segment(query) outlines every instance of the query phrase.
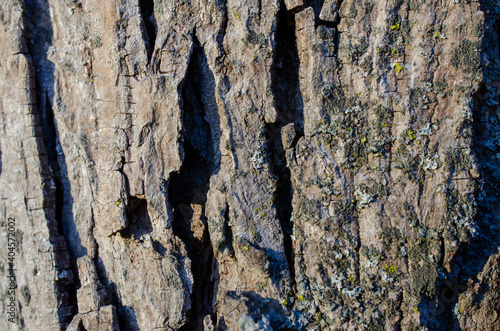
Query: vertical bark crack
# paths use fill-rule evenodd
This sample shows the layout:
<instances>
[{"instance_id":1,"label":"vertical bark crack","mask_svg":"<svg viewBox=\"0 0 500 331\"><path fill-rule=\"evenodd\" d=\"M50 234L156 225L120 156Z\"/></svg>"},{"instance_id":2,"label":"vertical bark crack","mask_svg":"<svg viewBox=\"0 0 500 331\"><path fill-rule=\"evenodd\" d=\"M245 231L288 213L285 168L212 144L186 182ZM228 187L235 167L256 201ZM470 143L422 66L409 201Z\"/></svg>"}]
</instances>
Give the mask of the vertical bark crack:
<instances>
[{"instance_id":1,"label":"vertical bark crack","mask_svg":"<svg viewBox=\"0 0 500 331\"><path fill-rule=\"evenodd\" d=\"M282 229L284 238L284 248L291 279L291 286L295 284L294 254L292 244L293 225L291 220L292 212L293 187L291 181L291 174L287 162L287 151L293 152L298 140L303 136L303 103L299 83L299 61L295 31L295 21L294 14L288 12L282 2L278 15L278 23L276 35L276 52L273 60L272 75L272 89L275 101L275 105L278 115L278 121L274 123L267 123L266 128L268 145L271 158L271 170L277 177L277 188L275 194L275 206Z\"/></svg>"},{"instance_id":2,"label":"vertical bark crack","mask_svg":"<svg viewBox=\"0 0 500 331\"><path fill-rule=\"evenodd\" d=\"M148 59L148 64L151 60L154 50L155 42L156 42L157 28L156 20L154 12L154 0L139 0L139 5L143 23L144 25L143 36L145 43Z\"/></svg>"},{"instance_id":3,"label":"vertical bark crack","mask_svg":"<svg viewBox=\"0 0 500 331\"><path fill-rule=\"evenodd\" d=\"M192 272L194 280L191 296L191 307L188 320L181 330L201 330L203 326L203 320L208 314L215 322L214 296L215 277L212 273L214 262L214 256L205 214L205 204L209 185L210 177L215 166L212 132L209 124L205 118L206 107L210 107L203 102L212 99L203 94L209 92L205 86L205 78L203 73L207 73L207 60L203 49L197 38L193 34L193 51L184 82L181 88L182 105L183 140L184 157L180 171L172 176L169 185L169 199L174 210L173 231L186 245L188 255L192 262Z\"/></svg>"}]
</instances>

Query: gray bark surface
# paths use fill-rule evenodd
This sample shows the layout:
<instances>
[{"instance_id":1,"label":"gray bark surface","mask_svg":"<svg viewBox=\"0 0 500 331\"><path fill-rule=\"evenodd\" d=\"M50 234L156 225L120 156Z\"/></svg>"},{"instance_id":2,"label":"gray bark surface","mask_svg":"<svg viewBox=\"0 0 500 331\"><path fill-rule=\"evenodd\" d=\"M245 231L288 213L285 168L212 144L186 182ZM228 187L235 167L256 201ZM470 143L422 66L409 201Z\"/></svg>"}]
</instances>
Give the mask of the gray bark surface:
<instances>
[{"instance_id":1,"label":"gray bark surface","mask_svg":"<svg viewBox=\"0 0 500 331\"><path fill-rule=\"evenodd\" d=\"M0 292L1 330L500 330L500 2L496 0L101 0L10 0L0 2Z\"/></svg>"}]
</instances>

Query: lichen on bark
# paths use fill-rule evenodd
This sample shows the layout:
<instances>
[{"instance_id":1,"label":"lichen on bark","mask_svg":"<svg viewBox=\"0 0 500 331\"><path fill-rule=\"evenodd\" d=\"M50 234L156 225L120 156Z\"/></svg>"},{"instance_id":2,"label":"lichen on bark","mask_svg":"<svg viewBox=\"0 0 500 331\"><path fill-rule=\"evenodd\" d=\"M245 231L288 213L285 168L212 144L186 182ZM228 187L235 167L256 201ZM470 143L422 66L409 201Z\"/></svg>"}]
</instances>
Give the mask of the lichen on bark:
<instances>
[{"instance_id":1,"label":"lichen on bark","mask_svg":"<svg viewBox=\"0 0 500 331\"><path fill-rule=\"evenodd\" d=\"M0 329L122 330L271 330L494 329L500 327L498 286L499 278L500 84L500 3L496 0L461 1L411 0L286 0L282 1L188 0L74 1L16 0L0 4L0 203L3 240L0 245L0 291L4 313L14 301L15 320L0 319ZM8 295L9 254L8 221L15 217L16 291Z\"/></svg>"}]
</instances>

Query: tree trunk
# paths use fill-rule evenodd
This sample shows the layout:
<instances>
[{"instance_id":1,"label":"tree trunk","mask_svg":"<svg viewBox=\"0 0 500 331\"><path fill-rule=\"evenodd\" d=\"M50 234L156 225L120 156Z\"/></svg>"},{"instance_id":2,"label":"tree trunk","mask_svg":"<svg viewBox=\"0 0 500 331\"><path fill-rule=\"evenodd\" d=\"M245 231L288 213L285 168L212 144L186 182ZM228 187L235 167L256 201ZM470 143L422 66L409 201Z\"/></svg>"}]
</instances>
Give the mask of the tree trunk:
<instances>
[{"instance_id":1,"label":"tree trunk","mask_svg":"<svg viewBox=\"0 0 500 331\"><path fill-rule=\"evenodd\" d=\"M500 0L256 0L11 0L0 3L0 252L1 330L500 330Z\"/></svg>"}]
</instances>

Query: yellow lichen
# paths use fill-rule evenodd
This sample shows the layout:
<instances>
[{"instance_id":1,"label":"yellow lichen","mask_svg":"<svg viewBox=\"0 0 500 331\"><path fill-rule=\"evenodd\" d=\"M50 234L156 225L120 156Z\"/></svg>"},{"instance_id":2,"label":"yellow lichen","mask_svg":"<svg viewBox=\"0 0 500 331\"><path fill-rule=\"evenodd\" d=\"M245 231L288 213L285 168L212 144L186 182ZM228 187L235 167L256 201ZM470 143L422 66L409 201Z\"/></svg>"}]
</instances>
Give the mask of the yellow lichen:
<instances>
[{"instance_id":1,"label":"yellow lichen","mask_svg":"<svg viewBox=\"0 0 500 331\"><path fill-rule=\"evenodd\" d=\"M389 274L393 274L393 273L397 272L397 266L395 265L388 266L386 263L383 269L385 271L389 273Z\"/></svg>"},{"instance_id":2,"label":"yellow lichen","mask_svg":"<svg viewBox=\"0 0 500 331\"><path fill-rule=\"evenodd\" d=\"M408 129L406 132L408 136L410 141L414 141L412 140L416 139L416 135L412 130Z\"/></svg>"}]
</instances>

